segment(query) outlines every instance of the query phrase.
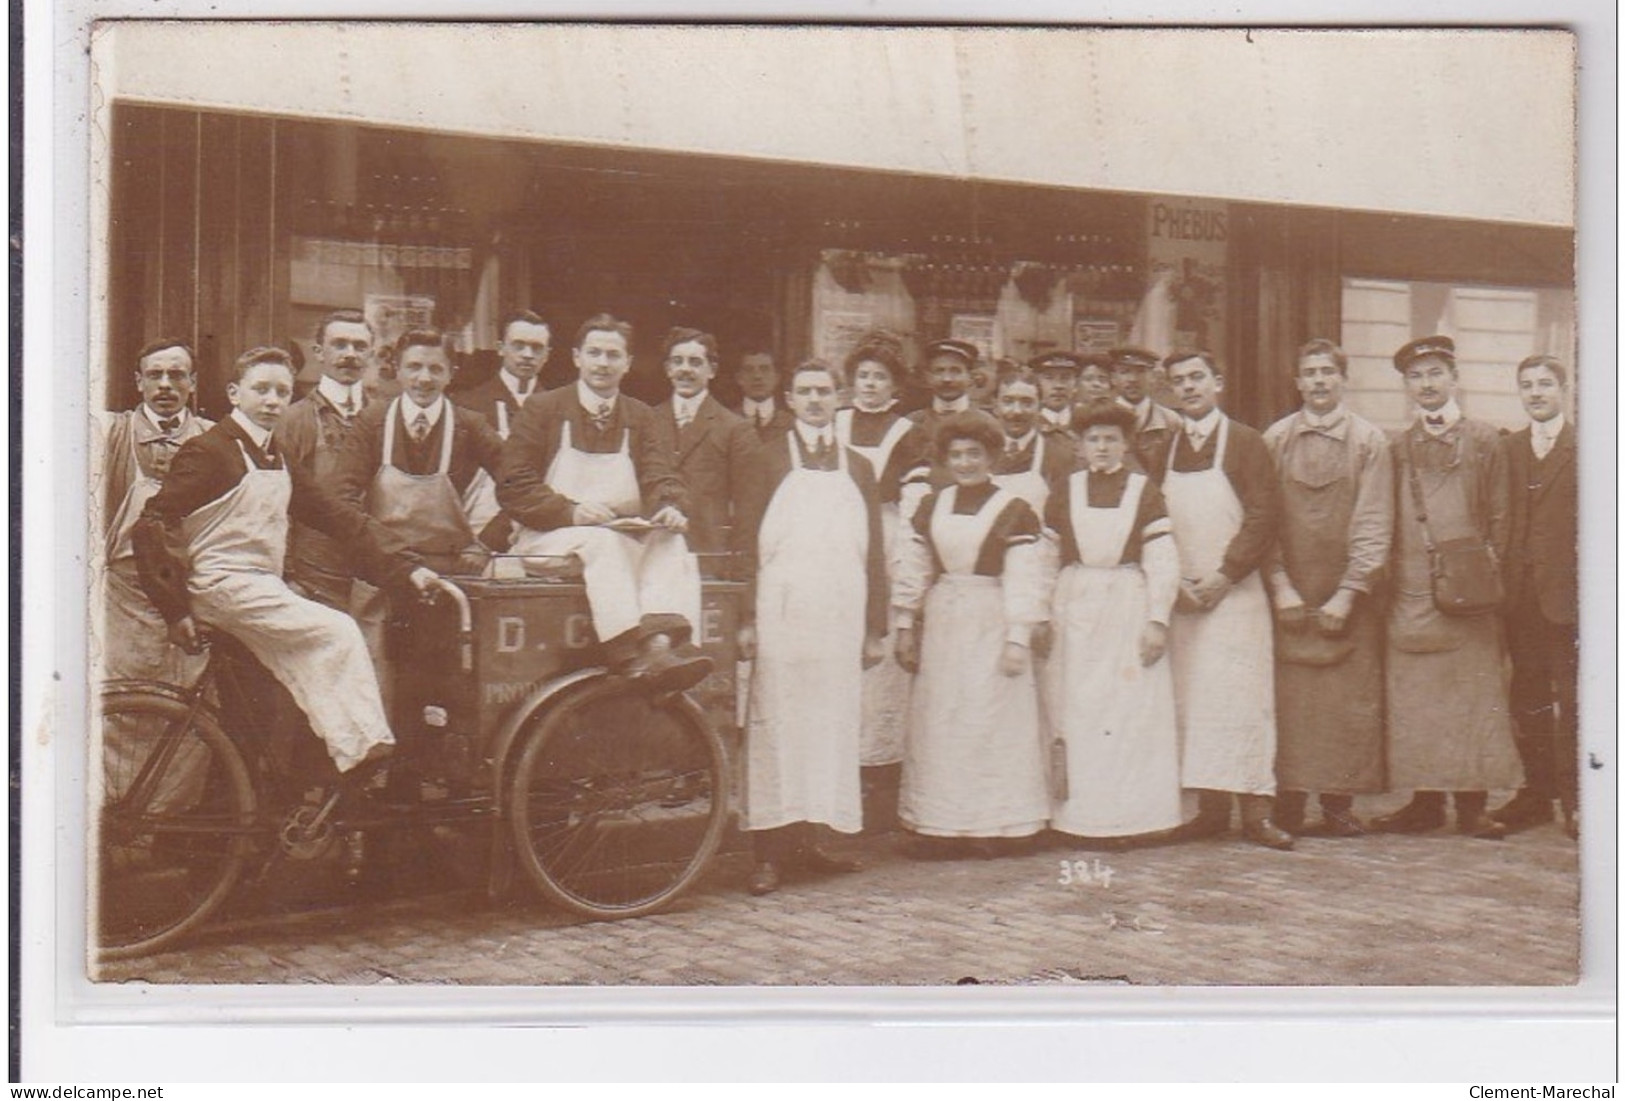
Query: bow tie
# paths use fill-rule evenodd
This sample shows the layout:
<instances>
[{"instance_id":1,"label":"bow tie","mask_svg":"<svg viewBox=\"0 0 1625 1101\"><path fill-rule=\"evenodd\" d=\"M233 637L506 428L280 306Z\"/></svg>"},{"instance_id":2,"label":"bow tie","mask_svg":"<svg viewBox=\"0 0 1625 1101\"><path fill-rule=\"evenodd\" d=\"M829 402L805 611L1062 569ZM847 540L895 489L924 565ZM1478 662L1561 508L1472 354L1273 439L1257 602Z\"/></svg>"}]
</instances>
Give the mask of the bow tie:
<instances>
[{"instance_id":1,"label":"bow tie","mask_svg":"<svg viewBox=\"0 0 1625 1101\"><path fill-rule=\"evenodd\" d=\"M179 416L167 418L160 418L157 422L158 430L166 435L171 434L178 430L182 422Z\"/></svg>"},{"instance_id":2,"label":"bow tie","mask_svg":"<svg viewBox=\"0 0 1625 1101\"><path fill-rule=\"evenodd\" d=\"M1446 424L1446 418L1441 414L1429 414L1424 417L1424 421L1427 426L1431 428L1443 428Z\"/></svg>"}]
</instances>

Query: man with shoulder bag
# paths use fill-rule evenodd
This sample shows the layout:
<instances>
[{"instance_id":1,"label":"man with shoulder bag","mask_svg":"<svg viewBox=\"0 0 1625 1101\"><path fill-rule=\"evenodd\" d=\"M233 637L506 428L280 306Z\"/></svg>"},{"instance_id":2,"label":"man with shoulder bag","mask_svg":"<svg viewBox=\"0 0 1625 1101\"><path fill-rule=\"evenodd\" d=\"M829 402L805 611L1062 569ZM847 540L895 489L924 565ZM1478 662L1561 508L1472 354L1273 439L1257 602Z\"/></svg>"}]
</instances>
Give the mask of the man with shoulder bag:
<instances>
[{"instance_id":1,"label":"man with shoulder bag","mask_svg":"<svg viewBox=\"0 0 1625 1101\"><path fill-rule=\"evenodd\" d=\"M1393 562L1394 589L1388 620L1387 694L1390 785L1396 790L1414 790L1412 801L1397 812L1375 820L1374 828L1387 832L1425 832L1445 825L1445 792L1454 792L1459 832L1476 838L1501 839L1506 827L1485 814L1488 790L1516 789L1524 782L1510 720L1500 608L1502 597L1500 566L1508 535L1509 507L1504 453L1496 428L1464 417L1455 398L1458 383L1454 343L1449 337L1431 336L1406 344L1393 357L1417 416L1392 438L1396 507Z\"/></svg>"}]
</instances>

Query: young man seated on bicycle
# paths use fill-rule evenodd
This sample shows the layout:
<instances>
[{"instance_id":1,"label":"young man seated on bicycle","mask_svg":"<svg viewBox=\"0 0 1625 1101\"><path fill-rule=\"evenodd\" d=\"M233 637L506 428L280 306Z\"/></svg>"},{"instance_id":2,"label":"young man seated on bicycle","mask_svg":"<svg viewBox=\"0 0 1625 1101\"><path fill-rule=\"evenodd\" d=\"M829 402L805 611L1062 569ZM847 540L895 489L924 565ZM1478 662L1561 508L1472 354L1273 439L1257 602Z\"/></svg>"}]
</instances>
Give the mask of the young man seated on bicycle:
<instances>
[{"instance_id":1,"label":"young man seated on bicycle","mask_svg":"<svg viewBox=\"0 0 1625 1101\"><path fill-rule=\"evenodd\" d=\"M578 331L571 354L579 376L575 384L530 397L516 417L504 446L497 501L519 524L510 550L525 557L579 557L594 628L608 663L653 693L682 691L704 679L713 665L690 641L702 604L697 563L685 544L687 492L649 406L619 392L630 365L631 326L604 313L587 320Z\"/></svg>"},{"instance_id":2,"label":"young man seated on bicycle","mask_svg":"<svg viewBox=\"0 0 1625 1101\"><path fill-rule=\"evenodd\" d=\"M348 615L294 594L282 577L290 516L354 548L358 573L386 587L411 586L424 593L439 578L369 517L330 494L296 464L286 465L270 434L291 400L294 371L287 351L259 346L236 360L226 390L234 412L208 431L177 450L162 488L149 500L132 533L141 585L166 621L172 641L194 653L200 649L199 622L235 636L290 691L341 773L388 756L394 744L371 663L358 625Z\"/></svg>"}]
</instances>

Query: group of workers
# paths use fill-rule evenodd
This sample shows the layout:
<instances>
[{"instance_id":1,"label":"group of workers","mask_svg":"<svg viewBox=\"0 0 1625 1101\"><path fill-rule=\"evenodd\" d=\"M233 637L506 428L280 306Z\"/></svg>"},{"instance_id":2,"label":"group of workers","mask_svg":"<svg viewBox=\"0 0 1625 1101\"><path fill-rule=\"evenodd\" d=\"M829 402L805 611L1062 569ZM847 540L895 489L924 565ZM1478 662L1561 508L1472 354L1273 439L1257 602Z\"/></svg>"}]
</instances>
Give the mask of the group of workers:
<instances>
[{"instance_id":1,"label":"group of workers","mask_svg":"<svg viewBox=\"0 0 1625 1101\"><path fill-rule=\"evenodd\" d=\"M694 642L703 576L744 582L738 652L749 661L741 822L753 840L752 894L771 893L789 874L849 871L854 863L820 847L813 826L861 830L865 774L901 765L897 812L914 855L926 860L1027 850L1044 830L1120 844L1210 836L1228 831L1236 802L1244 838L1283 851L1302 833L1422 832L1444 826L1451 796L1460 832L1485 839L1576 813L1576 468L1565 365L1536 355L1514 369L1530 426L1508 435L1462 414L1454 343L1440 335L1406 343L1393 358L1414 413L1404 430L1387 435L1347 407L1348 358L1331 340L1309 340L1291 365L1303 406L1261 433L1224 414L1221 364L1205 351L1051 352L987 373L973 345L939 339L911 371L904 340L880 330L863 336L840 366L813 359L784 372L760 349L736 360L741 406L727 409L710 391L723 359L711 334L674 328L660 353L672 397L654 408L620 392L633 358L631 327L606 313L583 322L569 347L577 381L547 391L536 385L555 338L547 320L526 310L505 322L493 379L449 394L455 360L441 332L410 330L395 344L393 394L368 381L375 334L360 312L335 311L316 330L317 386L296 402L289 353L263 346L238 357L226 388L233 412L213 426L192 412L193 353L174 339L150 343L136 362L141 405L97 420L106 525L104 675L188 682L199 675L199 623L236 636L288 690L340 771L388 767L390 669L382 639L390 605L450 574L481 572L492 555L579 563L602 662L655 696L695 686L713 667ZM1356 795L1413 792L1402 809L1367 822L1353 812ZM1445 566L1489 563L1472 607L1451 600L1473 587ZM930 392L924 407L903 411L915 378ZM1492 813L1489 792L1517 792Z\"/></svg>"}]
</instances>

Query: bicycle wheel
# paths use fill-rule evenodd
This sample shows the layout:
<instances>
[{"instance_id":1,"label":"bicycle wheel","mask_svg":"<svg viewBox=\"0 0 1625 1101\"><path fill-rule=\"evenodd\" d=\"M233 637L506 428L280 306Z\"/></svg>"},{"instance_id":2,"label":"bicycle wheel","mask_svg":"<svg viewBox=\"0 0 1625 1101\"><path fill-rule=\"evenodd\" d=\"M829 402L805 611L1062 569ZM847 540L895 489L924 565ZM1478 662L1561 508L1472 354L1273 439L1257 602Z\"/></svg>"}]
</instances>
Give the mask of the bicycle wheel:
<instances>
[{"instance_id":1,"label":"bicycle wheel","mask_svg":"<svg viewBox=\"0 0 1625 1101\"><path fill-rule=\"evenodd\" d=\"M626 693L623 681L597 682L534 716L522 742L510 789L510 819L521 864L545 897L575 911L596 918L632 917L650 913L671 902L700 876L720 841L727 814L727 767L722 743L695 705L682 697L654 702Z\"/></svg>"},{"instance_id":2,"label":"bicycle wheel","mask_svg":"<svg viewBox=\"0 0 1625 1101\"><path fill-rule=\"evenodd\" d=\"M104 691L102 702L102 757L95 907L99 959L112 960L150 953L168 945L200 925L228 895L240 873L250 847L255 801L251 777L239 751L219 728L211 712L163 693L136 688Z\"/></svg>"}]
</instances>

